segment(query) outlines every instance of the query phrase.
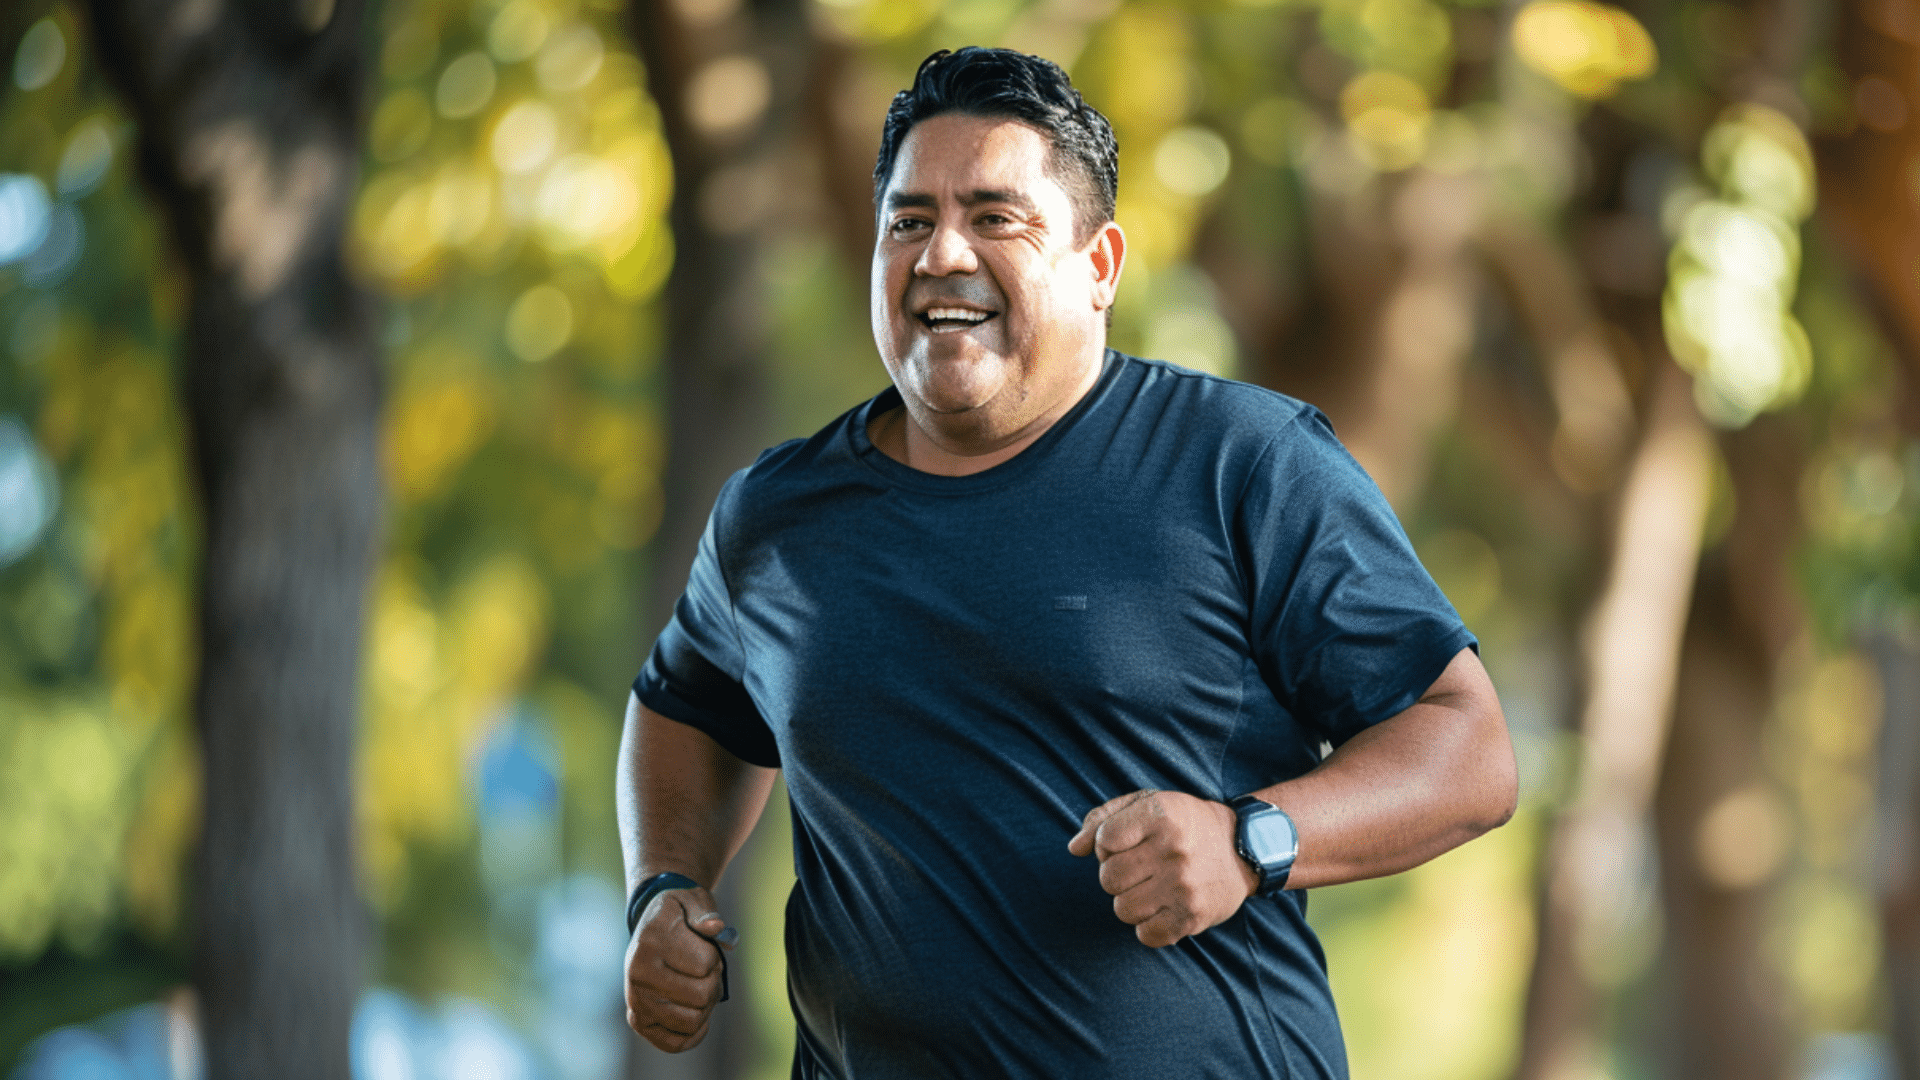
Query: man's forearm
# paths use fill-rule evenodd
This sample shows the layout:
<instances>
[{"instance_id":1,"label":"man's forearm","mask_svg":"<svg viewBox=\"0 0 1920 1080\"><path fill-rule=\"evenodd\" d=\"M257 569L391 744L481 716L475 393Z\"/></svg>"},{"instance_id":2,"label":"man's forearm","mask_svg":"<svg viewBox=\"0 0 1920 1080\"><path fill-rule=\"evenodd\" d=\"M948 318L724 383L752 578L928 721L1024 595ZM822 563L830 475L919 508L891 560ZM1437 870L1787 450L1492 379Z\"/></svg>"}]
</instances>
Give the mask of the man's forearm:
<instances>
[{"instance_id":1,"label":"man's forearm","mask_svg":"<svg viewBox=\"0 0 1920 1080\"><path fill-rule=\"evenodd\" d=\"M1292 816L1300 836L1299 855L1287 882L1290 888L1310 888L1387 875L1414 867L1505 822L1513 814L1517 789L1515 764L1507 728L1491 684L1476 655L1464 650L1419 703L1353 737L1310 774L1252 793Z\"/></svg>"},{"instance_id":2,"label":"man's forearm","mask_svg":"<svg viewBox=\"0 0 1920 1080\"><path fill-rule=\"evenodd\" d=\"M1416 705L1352 738L1310 774L1251 793L1287 811L1299 831L1299 850L1286 884L1291 888L1308 888L1392 874L1415 866L1506 821L1513 812L1517 790L1511 744L1494 690L1476 655L1464 649ZM1114 899L1114 912L1146 946L1164 947L1229 919L1258 888L1261 877L1236 852L1237 818L1230 806L1184 793L1147 789L1121 795L1089 811L1067 848L1075 856L1098 855L1100 884Z\"/></svg>"},{"instance_id":3,"label":"man's forearm","mask_svg":"<svg viewBox=\"0 0 1920 1080\"><path fill-rule=\"evenodd\" d=\"M703 732L655 713L630 695L620 750L616 787L616 808L629 892L646 876L666 871L682 873L711 889L758 820L778 771L748 764L718 745Z\"/></svg>"}]
</instances>

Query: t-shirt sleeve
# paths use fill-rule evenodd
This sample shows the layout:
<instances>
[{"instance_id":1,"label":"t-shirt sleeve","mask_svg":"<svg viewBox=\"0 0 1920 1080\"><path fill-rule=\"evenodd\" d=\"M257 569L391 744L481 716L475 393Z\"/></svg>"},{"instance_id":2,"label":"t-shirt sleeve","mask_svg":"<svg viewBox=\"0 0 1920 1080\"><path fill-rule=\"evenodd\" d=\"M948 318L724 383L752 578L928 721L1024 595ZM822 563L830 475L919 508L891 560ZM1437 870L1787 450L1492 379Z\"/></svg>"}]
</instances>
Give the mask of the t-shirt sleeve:
<instances>
[{"instance_id":1,"label":"t-shirt sleeve","mask_svg":"<svg viewBox=\"0 0 1920 1080\"><path fill-rule=\"evenodd\" d=\"M699 729L735 756L753 765L779 767L779 752L771 730L744 686L744 655L729 589L719 560L716 536L729 492L724 489L699 543L686 590L677 603L672 619L660 635L632 688L642 704L663 716Z\"/></svg>"},{"instance_id":2,"label":"t-shirt sleeve","mask_svg":"<svg viewBox=\"0 0 1920 1080\"><path fill-rule=\"evenodd\" d=\"M1263 677L1282 705L1336 747L1366 727L1405 711L1436 681L1459 650L1478 644L1417 558L1397 518L1377 486L1339 442L1323 413L1309 408L1274 438L1255 466L1240 506L1240 535L1248 577L1253 648Z\"/></svg>"}]
</instances>

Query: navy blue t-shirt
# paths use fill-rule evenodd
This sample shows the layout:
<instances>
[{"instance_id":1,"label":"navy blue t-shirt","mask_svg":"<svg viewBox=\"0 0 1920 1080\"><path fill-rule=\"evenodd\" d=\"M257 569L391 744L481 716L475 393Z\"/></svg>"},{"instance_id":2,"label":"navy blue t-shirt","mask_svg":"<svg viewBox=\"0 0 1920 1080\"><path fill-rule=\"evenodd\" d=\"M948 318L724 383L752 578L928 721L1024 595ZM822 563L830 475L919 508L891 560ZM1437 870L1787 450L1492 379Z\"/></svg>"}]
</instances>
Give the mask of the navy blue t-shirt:
<instances>
[{"instance_id":1,"label":"navy blue t-shirt","mask_svg":"<svg viewBox=\"0 0 1920 1080\"><path fill-rule=\"evenodd\" d=\"M1088 810L1120 794L1153 787L1220 801L1303 774L1358 730L1408 709L1473 638L1418 562L1392 510L1316 409L1274 392L1109 351L1097 386L1016 458L969 477L929 475L898 463L870 444L867 421L900 402L891 388L810 438L781 444L732 477L718 498L683 597L634 686L647 707L700 729L744 761L783 769L791 801L797 883L787 906L788 986L799 1028L795 1077L859 1080L986 1078L1346 1077L1344 1046L1302 893L1251 900L1229 921L1161 950L1140 944L1098 882L1098 862L1066 848Z\"/></svg>"}]
</instances>

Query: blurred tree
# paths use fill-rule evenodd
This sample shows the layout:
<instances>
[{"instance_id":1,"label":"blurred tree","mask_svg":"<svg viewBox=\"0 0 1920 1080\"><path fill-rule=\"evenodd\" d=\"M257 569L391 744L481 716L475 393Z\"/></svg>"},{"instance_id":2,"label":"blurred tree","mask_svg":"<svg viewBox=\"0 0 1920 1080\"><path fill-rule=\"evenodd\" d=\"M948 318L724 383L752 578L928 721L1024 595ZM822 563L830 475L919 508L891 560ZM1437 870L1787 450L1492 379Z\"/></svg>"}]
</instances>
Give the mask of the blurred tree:
<instances>
[{"instance_id":1,"label":"blurred tree","mask_svg":"<svg viewBox=\"0 0 1920 1080\"><path fill-rule=\"evenodd\" d=\"M1790 4L1714 9L1725 39L1703 39L1699 12L1685 7L1643 7L1660 32L1667 63L1648 91L1598 108L1582 126L1590 179L1570 222L1590 280L1656 394L1673 355L1691 374L1690 395L1722 430L1718 454L1698 435L1684 500L1676 491L1618 512L1623 525L1637 512L1686 523L1692 538L1668 550L1663 582L1652 582L1668 617L1646 620L1652 595L1631 603L1611 647L1601 641L1611 624L1598 617L1586 627L1590 653L1580 781L1546 868L1547 899L1521 1076L1545 1076L1582 1059L1595 1064L1605 1042L1605 989L1631 976L1634 930L1632 886L1651 863L1638 857L1652 811L1676 1009L1650 1053L1682 1076L1784 1076L1793 1057L1782 978L1765 956L1772 883L1784 863L1767 830L1783 818L1763 753L1773 672L1797 630L1787 571L1798 533L1793 494L1800 465L1794 425L1755 414L1794 405L1805 390L1810 359L1788 306L1794 296L1800 223L1811 205L1813 180L1804 139L1784 110L1803 112L1787 80L1803 64L1804 11ZM1709 475L1717 455L1732 471L1720 523L1709 529ZM1668 276L1636 251L1658 252L1660 228L1680 235ZM1760 237L1763 258L1733 254L1742 234ZM1613 681L1631 708L1600 711ZM1640 559L1623 531L1614 559ZM1578 455L1555 459L1578 482ZM1711 547L1696 589L1692 563ZM1699 415L1681 401L1693 429L1704 434Z\"/></svg>"},{"instance_id":2,"label":"blurred tree","mask_svg":"<svg viewBox=\"0 0 1920 1080\"><path fill-rule=\"evenodd\" d=\"M1879 790L1874 869L1881 907L1883 962L1889 998L1888 1026L1902 1080L1920 1077L1920 825L1920 715L1920 650L1897 633L1881 632L1870 642L1882 676L1884 706L1880 747Z\"/></svg>"},{"instance_id":3,"label":"blurred tree","mask_svg":"<svg viewBox=\"0 0 1920 1080\"><path fill-rule=\"evenodd\" d=\"M676 255L666 287L666 413L669 418L662 523L655 541L653 581L647 606L649 627L664 625L683 587L697 541L722 481L763 449L769 426L769 319L764 252L787 190L799 179L794 134L799 130L814 43L802 5L792 0L766 0L748 7L739 0L636 0L630 16L673 160L675 196L670 214Z\"/></svg>"},{"instance_id":4,"label":"blurred tree","mask_svg":"<svg viewBox=\"0 0 1920 1080\"><path fill-rule=\"evenodd\" d=\"M1298 259L1305 269L1293 291L1285 288L1286 271L1247 274L1227 248L1232 225L1224 215L1208 223L1200 258L1221 288L1224 305L1248 346L1245 377L1319 405L1327 413L1346 444L1397 507L1414 506L1425 484L1435 443L1456 417L1463 367L1474 337L1474 310L1481 282L1473 264L1472 240L1482 227L1486 188L1485 177L1415 169L1368 183L1353 183L1351 173L1368 167L1338 143L1328 146L1318 178L1309 175L1301 215L1308 223L1303 251L1268 253Z\"/></svg>"},{"instance_id":5,"label":"blurred tree","mask_svg":"<svg viewBox=\"0 0 1920 1080\"><path fill-rule=\"evenodd\" d=\"M1654 806L1664 913L1662 930L1677 1008L1659 1029L1664 1069L1670 1076L1780 1078L1791 1075L1796 1051L1788 991L1765 946L1771 926L1772 887L1785 863L1789 818L1769 776L1762 737L1771 721L1780 644L1758 634L1729 593L1738 588L1723 551L1715 551L1703 563L1692 600L1673 705L1675 715ZM1765 535L1759 524L1749 519L1750 535ZM1795 533L1787 527L1771 534L1790 539Z\"/></svg>"},{"instance_id":6,"label":"blurred tree","mask_svg":"<svg viewBox=\"0 0 1920 1080\"><path fill-rule=\"evenodd\" d=\"M661 523L654 544L643 626L652 632L665 624L685 585L695 548L719 489L730 473L751 463L771 435L772 326L766 262L769 243L812 180L803 144L810 127L805 112L818 44L798 0L633 0L630 19L673 162L674 197L669 216L675 243L674 264L665 287L665 410L668 420ZM636 1039L630 1042L629 1074L720 1078L738 1076L757 1058L751 980L735 979L732 1007L718 1012L704 1045L677 1059L667 1059ZM750 842L716 898L737 920L756 884L747 871L760 863Z\"/></svg>"},{"instance_id":7,"label":"blurred tree","mask_svg":"<svg viewBox=\"0 0 1920 1080\"><path fill-rule=\"evenodd\" d=\"M1666 343L1694 377L1694 398L1717 427L1725 507L1701 565L1681 655L1672 731L1655 809L1664 920L1678 1001L1666 1067L1679 1076L1785 1078L1797 1068L1789 986L1767 950L1791 826L1765 746L1774 730L1778 671L1804 626L1791 566L1803 538L1799 506L1808 417L1820 409L1806 394L1814 358L1791 307L1799 287L1800 228L1814 204L1816 175L1803 129L1810 114L1798 89L1812 43L1809 5L1789 1L1745 4L1721 15L1736 31L1715 59L1694 51L1692 72L1714 112L1706 125L1677 131L1693 151L1697 203L1681 218L1663 305ZM1725 288L1737 276L1750 281L1746 311L1705 320L1699 296L1706 288ZM1735 256L1732 251L1746 228L1775 238L1766 255Z\"/></svg>"},{"instance_id":8,"label":"blurred tree","mask_svg":"<svg viewBox=\"0 0 1920 1080\"><path fill-rule=\"evenodd\" d=\"M341 241L359 177L363 26L358 0L300 0L234 7L99 0L90 9L98 57L138 125L141 172L169 226L189 283L181 367L206 538L200 580L200 668L196 698L205 810L193 877L195 978L212 1078L347 1076L348 1026L362 976L366 926L356 887L351 773L364 597L375 550L380 491L375 451L380 379L371 303L345 271Z\"/></svg>"},{"instance_id":9,"label":"blurred tree","mask_svg":"<svg viewBox=\"0 0 1920 1080\"><path fill-rule=\"evenodd\" d=\"M1609 564L1584 634L1583 697L1579 712L1580 754L1578 773L1545 856L1540 935L1518 1076L1529 1078L1597 1068L1604 1044L1602 989L1608 968L1617 965L1634 917L1635 888L1651 868L1645 830L1662 754L1694 568L1704 525L1711 445L1689 399L1685 377L1671 370L1657 373L1642 441L1626 470L1610 539Z\"/></svg>"},{"instance_id":10,"label":"blurred tree","mask_svg":"<svg viewBox=\"0 0 1920 1080\"><path fill-rule=\"evenodd\" d=\"M1920 151L1920 130L1912 88L1920 74L1920 15L1911 5L1881 0L1855 0L1837 6L1833 64L1820 88L1839 100L1828 103L1836 121L1815 143L1822 187L1822 218L1859 270L1872 307L1901 364L1897 421L1909 439L1920 426L1920 401L1913 392L1920 375L1920 285L1912 271L1913 252L1920 243L1920 201L1913 197L1914 164ZM1889 996L1888 1026L1903 1078L1920 1079L1920 785L1913 779L1920 774L1920 659L1887 627L1870 631L1886 688L1882 723L1878 845L1874 878L1880 906L1883 961Z\"/></svg>"}]
</instances>

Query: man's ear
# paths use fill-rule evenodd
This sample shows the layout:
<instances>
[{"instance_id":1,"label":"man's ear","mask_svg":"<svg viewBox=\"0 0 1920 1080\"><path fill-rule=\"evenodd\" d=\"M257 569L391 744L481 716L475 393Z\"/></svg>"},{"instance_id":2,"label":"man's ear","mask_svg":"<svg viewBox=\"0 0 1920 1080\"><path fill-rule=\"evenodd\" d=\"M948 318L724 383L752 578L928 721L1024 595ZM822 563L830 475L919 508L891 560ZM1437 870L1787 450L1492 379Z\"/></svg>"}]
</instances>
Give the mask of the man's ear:
<instances>
[{"instance_id":1,"label":"man's ear","mask_svg":"<svg viewBox=\"0 0 1920 1080\"><path fill-rule=\"evenodd\" d=\"M1093 297L1095 310L1106 310L1112 307L1125 261L1127 242L1124 232L1117 222L1109 221L1096 231L1087 248L1094 274Z\"/></svg>"}]
</instances>

